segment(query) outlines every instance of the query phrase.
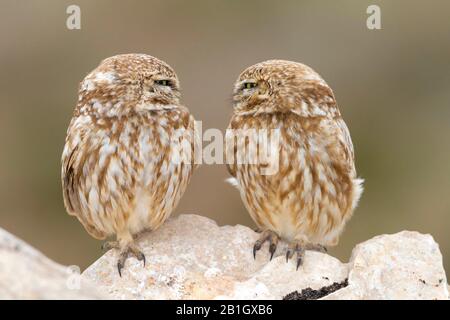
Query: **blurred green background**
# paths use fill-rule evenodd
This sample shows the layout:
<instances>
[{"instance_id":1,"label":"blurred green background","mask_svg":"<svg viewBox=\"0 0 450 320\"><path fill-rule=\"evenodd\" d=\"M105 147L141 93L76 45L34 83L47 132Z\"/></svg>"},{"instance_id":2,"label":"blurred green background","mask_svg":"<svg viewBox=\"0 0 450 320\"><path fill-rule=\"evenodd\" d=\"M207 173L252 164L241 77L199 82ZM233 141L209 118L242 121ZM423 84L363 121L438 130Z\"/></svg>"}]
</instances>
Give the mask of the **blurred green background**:
<instances>
[{"instance_id":1,"label":"blurred green background","mask_svg":"<svg viewBox=\"0 0 450 320\"><path fill-rule=\"evenodd\" d=\"M0 226L20 237L60 263L86 267L101 255L100 242L89 237L77 220L67 215L63 206L60 182L60 159L66 131L76 101L78 82L104 58L115 54L136 52L151 54L168 62L178 73L183 89L183 101L197 118L203 120L203 128L226 128L231 112L230 100L233 83L242 69L254 63L273 58L293 60L308 64L321 74L333 89L354 141L359 175L366 180L364 193L359 207L343 235L339 246L330 252L346 262L354 245L381 233L393 233L406 229L432 234L441 247L448 271L450 263L450 1L251 1L48 1L0 0ZM214 218L219 224L241 224L253 226L236 190L224 182L228 175L224 165L202 166L196 173L175 214L194 213ZM382 11L382 30L368 30L366 8L371 4L378 4ZM81 30L66 29L66 7L74 3L81 7Z\"/></svg>"}]
</instances>

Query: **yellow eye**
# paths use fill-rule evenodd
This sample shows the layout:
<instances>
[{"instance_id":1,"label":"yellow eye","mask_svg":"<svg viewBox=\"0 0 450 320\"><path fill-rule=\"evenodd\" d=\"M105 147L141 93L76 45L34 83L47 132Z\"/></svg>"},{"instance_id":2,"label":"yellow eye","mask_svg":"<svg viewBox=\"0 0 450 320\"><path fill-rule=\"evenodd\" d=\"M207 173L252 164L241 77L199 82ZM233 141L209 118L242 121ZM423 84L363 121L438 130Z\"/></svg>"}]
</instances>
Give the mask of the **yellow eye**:
<instances>
[{"instance_id":1,"label":"yellow eye","mask_svg":"<svg viewBox=\"0 0 450 320\"><path fill-rule=\"evenodd\" d=\"M255 87L256 87L257 84L253 82L248 82L244 83L244 89L251 89Z\"/></svg>"},{"instance_id":2,"label":"yellow eye","mask_svg":"<svg viewBox=\"0 0 450 320\"><path fill-rule=\"evenodd\" d=\"M155 83L162 86L170 86L170 81L168 80L155 80Z\"/></svg>"}]
</instances>

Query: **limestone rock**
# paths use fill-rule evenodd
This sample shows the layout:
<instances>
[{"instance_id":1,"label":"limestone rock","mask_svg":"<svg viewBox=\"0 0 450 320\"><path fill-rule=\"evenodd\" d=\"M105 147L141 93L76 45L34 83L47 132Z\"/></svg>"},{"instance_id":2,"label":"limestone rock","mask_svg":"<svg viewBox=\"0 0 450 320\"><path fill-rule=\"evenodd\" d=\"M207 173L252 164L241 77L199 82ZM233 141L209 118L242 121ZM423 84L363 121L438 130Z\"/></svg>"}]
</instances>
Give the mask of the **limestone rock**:
<instances>
[{"instance_id":1,"label":"limestone rock","mask_svg":"<svg viewBox=\"0 0 450 320\"><path fill-rule=\"evenodd\" d=\"M142 263L133 258L129 258L120 278L116 268L117 251L111 250L86 270L82 276L96 283L115 298L122 299L211 299L218 298L281 299L285 293L307 286L320 287L345 279L348 272L347 267L331 256L315 252L307 252L304 265L296 272L294 260L286 264L284 254L284 245L279 246L274 258L270 263L267 244L258 252L256 262L252 257L252 248L259 235L247 227L238 225L219 227L215 222L207 218L195 215L182 215L166 222L160 229L142 236L139 245L148 259L145 269Z\"/></svg>"},{"instance_id":2,"label":"limestone rock","mask_svg":"<svg viewBox=\"0 0 450 320\"><path fill-rule=\"evenodd\" d=\"M86 280L82 280L79 274L74 273L72 269L58 264L50 260L41 253L2 229L0 229L0 299L100 299L105 296L97 292Z\"/></svg>"},{"instance_id":3,"label":"limestone rock","mask_svg":"<svg viewBox=\"0 0 450 320\"><path fill-rule=\"evenodd\" d=\"M417 232L404 231L393 235L381 235L356 246L352 253L349 266L348 286L329 295L324 299L448 299L449 294L445 272L443 268L442 257L439 247L430 235L424 235Z\"/></svg>"},{"instance_id":4,"label":"limestone rock","mask_svg":"<svg viewBox=\"0 0 450 320\"><path fill-rule=\"evenodd\" d=\"M71 269L55 263L36 250L7 232L0 229L0 299L100 299L104 298L123 299L281 299L286 296L296 299L314 298L333 299L449 299L449 290L439 247L430 235L406 231L391 235L381 235L357 245L354 249L349 263L344 263L326 254L310 251L306 252L303 265L296 271L294 259L286 264L284 255L287 244L280 244L273 260L269 261L268 244L264 245L254 261L252 254L252 248L259 235L245 226L219 226L213 221L204 217L193 215L182 215L167 221L158 231L143 233L138 242L147 257L147 264L144 269L142 263L133 258L128 259L121 278L116 270L117 252L113 250L107 253L92 265L80 276Z\"/></svg>"},{"instance_id":5,"label":"limestone rock","mask_svg":"<svg viewBox=\"0 0 450 320\"><path fill-rule=\"evenodd\" d=\"M348 286L328 295L323 299L448 299L447 282L442 264L442 258L438 246L430 236L412 232L401 232L397 234L378 236L359 245L353 250L352 257L348 264L342 263L337 259L325 254L307 251L303 265L296 272L295 261L285 262L285 244L280 244L273 260L269 262L269 256L267 244L258 252L256 262L252 255L252 247L258 237L257 233L246 227L240 225L219 227L214 221L204 217L193 215L182 215L167 221L159 230L141 235L138 243L148 259L145 269L142 263L133 258L129 258L120 278L116 268L117 252L113 250L107 253L92 265L82 274L82 278L92 281L105 292L115 299L281 299L289 293L307 288L317 290L348 279Z\"/></svg>"}]
</instances>

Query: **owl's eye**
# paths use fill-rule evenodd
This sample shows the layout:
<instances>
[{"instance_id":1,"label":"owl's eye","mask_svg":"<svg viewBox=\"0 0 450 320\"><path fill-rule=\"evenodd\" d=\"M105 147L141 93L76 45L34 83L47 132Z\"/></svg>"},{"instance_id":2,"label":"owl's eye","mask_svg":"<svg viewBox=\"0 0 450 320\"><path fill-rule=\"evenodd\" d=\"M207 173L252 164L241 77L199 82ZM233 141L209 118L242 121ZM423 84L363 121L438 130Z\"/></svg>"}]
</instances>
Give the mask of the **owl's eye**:
<instances>
[{"instance_id":1,"label":"owl's eye","mask_svg":"<svg viewBox=\"0 0 450 320\"><path fill-rule=\"evenodd\" d=\"M154 81L157 85L166 86L171 86L171 84L170 80L156 80Z\"/></svg>"},{"instance_id":2,"label":"owl's eye","mask_svg":"<svg viewBox=\"0 0 450 320\"><path fill-rule=\"evenodd\" d=\"M247 82L243 84L243 88L246 89L251 89L256 87L257 85L256 83L252 82Z\"/></svg>"}]
</instances>

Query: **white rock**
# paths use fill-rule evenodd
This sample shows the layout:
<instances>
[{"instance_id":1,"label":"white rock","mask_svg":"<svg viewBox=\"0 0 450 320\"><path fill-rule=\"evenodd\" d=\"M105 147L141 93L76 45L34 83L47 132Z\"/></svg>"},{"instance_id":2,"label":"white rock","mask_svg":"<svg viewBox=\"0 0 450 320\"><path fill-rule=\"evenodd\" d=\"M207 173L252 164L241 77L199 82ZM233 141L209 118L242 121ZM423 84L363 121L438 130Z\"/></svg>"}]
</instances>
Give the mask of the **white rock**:
<instances>
[{"instance_id":1,"label":"white rock","mask_svg":"<svg viewBox=\"0 0 450 320\"><path fill-rule=\"evenodd\" d=\"M107 253L84 272L82 276L94 282L115 298L122 299L212 299L216 298L259 299L280 299L286 294L304 287L319 288L345 279L348 273L347 266L330 256L316 252L307 252L303 266L297 271L293 260L286 264L284 245L280 245L274 258L270 263L267 244L258 252L256 262L253 258L252 251L254 243L258 238L258 234L246 227L240 225L219 227L215 222L207 218L195 215L182 215L168 221L157 231L143 235L138 243L148 260L145 269L142 263L133 258L129 258L120 278L116 268L117 252L113 250Z\"/></svg>"},{"instance_id":2,"label":"white rock","mask_svg":"<svg viewBox=\"0 0 450 320\"><path fill-rule=\"evenodd\" d=\"M128 259L121 278L116 270L117 252L113 250L107 253L84 272L82 277L95 283L112 297L118 299L280 299L294 291L300 292L305 288L319 289L337 282L343 282L347 277L350 285L329 295L323 299L448 299L447 282L438 246L430 236L412 232L403 232L393 235L384 235L376 237L357 246L353 251L350 263L345 264L328 255L311 251L307 252L302 266L296 272L294 260L286 264L284 255L286 246L281 243L273 260L269 261L267 244L258 252L256 262L252 257L252 248L259 235L247 227L241 225L220 227L213 221L204 217L193 215L182 215L168 221L157 231L143 234L139 241L139 245L147 257L147 264L144 269L142 263L133 258Z\"/></svg>"},{"instance_id":3,"label":"white rock","mask_svg":"<svg viewBox=\"0 0 450 320\"><path fill-rule=\"evenodd\" d=\"M50 260L33 248L4 230L0 229L0 299L100 299L105 296L97 292L86 280L82 280L80 275L73 272L73 269L62 266Z\"/></svg>"},{"instance_id":4,"label":"white rock","mask_svg":"<svg viewBox=\"0 0 450 320\"><path fill-rule=\"evenodd\" d=\"M104 298L123 299L280 299L290 293L307 288L317 290L348 278L348 286L323 297L323 299L448 299L449 291L439 248L430 235L404 231L396 234L378 236L356 246L352 253L350 262L346 264L326 254L310 251L306 252L303 265L296 272L294 259L287 264L284 257L286 245L281 243L273 260L269 261L268 244L258 252L256 262L252 255L252 247L259 235L247 227L237 225L220 227L210 219L194 215L182 215L167 222L157 231L143 234L138 243L148 258L145 269L142 263L133 258L128 259L121 278L116 270L117 252L113 250L107 253L85 271L81 276L50 260L39 252L0 228L0 299L100 299Z\"/></svg>"},{"instance_id":5,"label":"white rock","mask_svg":"<svg viewBox=\"0 0 450 320\"><path fill-rule=\"evenodd\" d=\"M442 257L438 245L430 235L424 235L417 232L404 231L393 235L381 235L356 246L352 253L349 265L348 286L329 295L324 299L448 299L449 296L445 272L443 268Z\"/></svg>"}]
</instances>

